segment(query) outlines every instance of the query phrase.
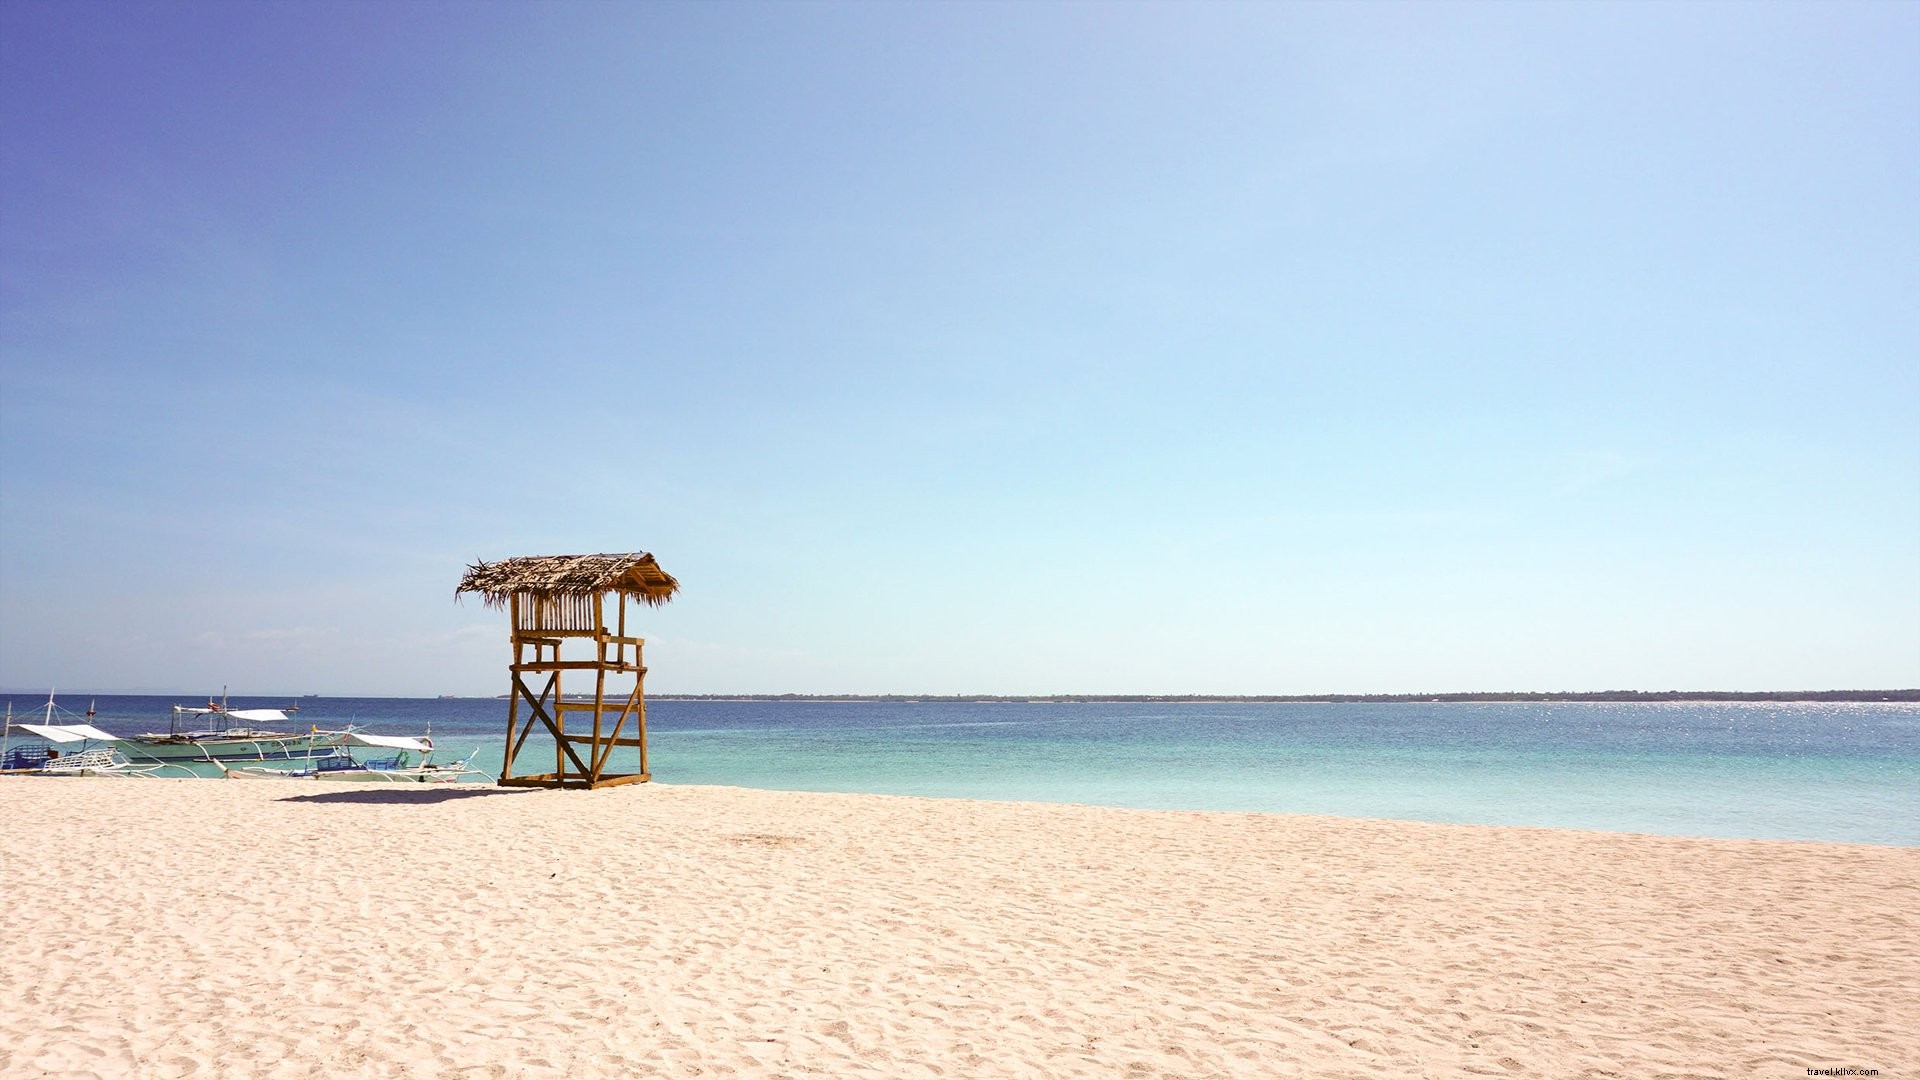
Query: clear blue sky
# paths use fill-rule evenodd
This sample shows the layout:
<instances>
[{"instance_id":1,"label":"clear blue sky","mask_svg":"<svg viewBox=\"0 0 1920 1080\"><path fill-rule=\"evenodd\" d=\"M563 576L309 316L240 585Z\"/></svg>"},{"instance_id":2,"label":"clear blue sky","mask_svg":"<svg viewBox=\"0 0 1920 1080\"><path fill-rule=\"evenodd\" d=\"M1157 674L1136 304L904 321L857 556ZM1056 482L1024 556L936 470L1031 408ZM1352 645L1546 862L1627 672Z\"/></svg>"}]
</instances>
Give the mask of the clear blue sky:
<instances>
[{"instance_id":1,"label":"clear blue sky","mask_svg":"<svg viewBox=\"0 0 1920 1080\"><path fill-rule=\"evenodd\" d=\"M1920 4L65 4L0 4L0 686L383 695L505 692L505 617L451 595L466 562L512 555L649 549L682 580L681 599L644 619L653 691L1313 693L1499 689L1875 688L1920 686Z\"/></svg>"}]
</instances>

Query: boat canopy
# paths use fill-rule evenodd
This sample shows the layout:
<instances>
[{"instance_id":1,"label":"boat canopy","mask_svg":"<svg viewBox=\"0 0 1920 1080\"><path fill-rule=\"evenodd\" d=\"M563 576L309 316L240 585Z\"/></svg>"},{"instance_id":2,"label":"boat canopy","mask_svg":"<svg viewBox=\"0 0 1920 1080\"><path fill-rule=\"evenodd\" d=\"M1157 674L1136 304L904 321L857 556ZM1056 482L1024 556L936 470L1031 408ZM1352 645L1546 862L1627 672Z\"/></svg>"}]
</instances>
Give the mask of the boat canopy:
<instances>
[{"instance_id":1,"label":"boat canopy","mask_svg":"<svg viewBox=\"0 0 1920 1080\"><path fill-rule=\"evenodd\" d=\"M219 716L251 723L289 723L289 718L282 709L255 709L233 710L180 706L174 706L174 711L178 713Z\"/></svg>"},{"instance_id":2,"label":"boat canopy","mask_svg":"<svg viewBox=\"0 0 1920 1080\"><path fill-rule=\"evenodd\" d=\"M13 727L33 733L51 742L62 743L78 742L91 740L100 741L116 741L120 738L93 726L84 724L72 725L53 725L17 723Z\"/></svg>"},{"instance_id":3,"label":"boat canopy","mask_svg":"<svg viewBox=\"0 0 1920 1080\"><path fill-rule=\"evenodd\" d=\"M430 743L411 737L370 735L357 732L345 732L340 734L340 741L346 744L421 752L429 752L433 749Z\"/></svg>"}]
</instances>

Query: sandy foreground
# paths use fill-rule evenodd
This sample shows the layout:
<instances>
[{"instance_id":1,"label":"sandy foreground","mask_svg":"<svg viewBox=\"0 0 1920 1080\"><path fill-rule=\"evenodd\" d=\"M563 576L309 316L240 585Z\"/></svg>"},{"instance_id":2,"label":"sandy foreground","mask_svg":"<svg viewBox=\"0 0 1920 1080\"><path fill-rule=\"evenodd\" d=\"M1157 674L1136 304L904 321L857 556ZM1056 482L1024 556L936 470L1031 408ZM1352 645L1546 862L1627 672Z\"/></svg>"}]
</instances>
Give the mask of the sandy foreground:
<instances>
[{"instance_id":1,"label":"sandy foreground","mask_svg":"<svg viewBox=\"0 0 1920 1080\"><path fill-rule=\"evenodd\" d=\"M301 782L0 778L0 891L7 927L0 963L0 1076L1407 1077L1432 1076L1805 1077L1810 1067L1920 1078L1920 849L1708 840L1253 814L1189 813L654 785L585 792L431 788L337 790Z\"/></svg>"}]
</instances>

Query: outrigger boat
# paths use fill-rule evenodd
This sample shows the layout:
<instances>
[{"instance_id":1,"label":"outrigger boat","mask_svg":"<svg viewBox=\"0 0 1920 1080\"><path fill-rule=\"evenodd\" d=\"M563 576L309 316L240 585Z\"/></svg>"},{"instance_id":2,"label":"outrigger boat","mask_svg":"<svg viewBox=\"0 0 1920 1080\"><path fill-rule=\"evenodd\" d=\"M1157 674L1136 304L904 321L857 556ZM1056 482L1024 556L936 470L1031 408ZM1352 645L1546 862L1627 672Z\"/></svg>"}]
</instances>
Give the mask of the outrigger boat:
<instances>
[{"instance_id":1,"label":"outrigger boat","mask_svg":"<svg viewBox=\"0 0 1920 1080\"><path fill-rule=\"evenodd\" d=\"M470 767L473 755L452 764L432 764L433 745L430 737L376 736L349 729L336 732L315 732L315 739L325 739L322 752L310 757L302 767L232 766L216 761L224 775L231 779L302 779L332 782L363 783L454 783L469 775L480 780L492 779L486 772ZM392 756L376 759L355 758L352 748L374 748L396 751ZM419 764L411 764L411 753L421 754Z\"/></svg>"},{"instance_id":2,"label":"outrigger boat","mask_svg":"<svg viewBox=\"0 0 1920 1080\"><path fill-rule=\"evenodd\" d=\"M119 740L119 747L135 761L164 763L287 760L311 758L317 748L326 745L317 729L304 733L272 730L255 725L289 724L288 709L229 709L223 700L219 704L209 700L207 707L173 705L169 732L150 732Z\"/></svg>"},{"instance_id":3,"label":"outrigger boat","mask_svg":"<svg viewBox=\"0 0 1920 1080\"><path fill-rule=\"evenodd\" d=\"M119 738L87 723L56 723L54 697L50 692L43 722L38 724L13 724L11 703L9 703L4 729L0 729L0 772L64 776L148 777L165 767L163 763L135 764L114 748ZM37 744L11 745L11 734L16 728L45 740ZM80 743L78 751L68 752L58 747Z\"/></svg>"}]
</instances>

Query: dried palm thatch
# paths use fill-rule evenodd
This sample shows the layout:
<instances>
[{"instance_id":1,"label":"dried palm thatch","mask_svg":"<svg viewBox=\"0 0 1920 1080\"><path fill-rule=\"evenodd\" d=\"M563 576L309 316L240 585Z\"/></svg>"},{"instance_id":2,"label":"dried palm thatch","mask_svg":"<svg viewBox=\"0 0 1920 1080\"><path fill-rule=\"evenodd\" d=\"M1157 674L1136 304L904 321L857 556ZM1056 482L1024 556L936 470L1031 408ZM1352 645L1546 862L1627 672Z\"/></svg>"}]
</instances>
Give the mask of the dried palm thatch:
<instances>
[{"instance_id":1,"label":"dried palm thatch","mask_svg":"<svg viewBox=\"0 0 1920 1080\"><path fill-rule=\"evenodd\" d=\"M540 597L586 596L615 591L653 606L663 605L678 592L678 582L659 567L652 554L643 552L620 554L569 555L509 558L493 562L477 562L470 566L456 590L456 599L467 592L479 593L488 607L502 607L516 594Z\"/></svg>"}]
</instances>

